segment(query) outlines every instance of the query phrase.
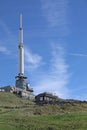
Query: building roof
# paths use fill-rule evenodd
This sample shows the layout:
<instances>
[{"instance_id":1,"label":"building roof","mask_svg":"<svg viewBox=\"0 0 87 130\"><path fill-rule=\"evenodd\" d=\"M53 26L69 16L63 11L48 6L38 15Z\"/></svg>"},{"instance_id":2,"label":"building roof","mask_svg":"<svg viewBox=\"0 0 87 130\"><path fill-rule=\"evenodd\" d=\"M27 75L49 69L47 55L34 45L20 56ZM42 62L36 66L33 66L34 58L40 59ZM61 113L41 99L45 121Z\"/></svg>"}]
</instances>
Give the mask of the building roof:
<instances>
[{"instance_id":1,"label":"building roof","mask_svg":"<svg viewBox=\"0 0 87 130\"><path fill-rule=\"evenodd\" d=\"M57 98L55 99L59 98L51 93L43 92L45 93L41 93L36 96L36 98L39 97L43 96L51 98Z\"/></svg>"}]
</instances>

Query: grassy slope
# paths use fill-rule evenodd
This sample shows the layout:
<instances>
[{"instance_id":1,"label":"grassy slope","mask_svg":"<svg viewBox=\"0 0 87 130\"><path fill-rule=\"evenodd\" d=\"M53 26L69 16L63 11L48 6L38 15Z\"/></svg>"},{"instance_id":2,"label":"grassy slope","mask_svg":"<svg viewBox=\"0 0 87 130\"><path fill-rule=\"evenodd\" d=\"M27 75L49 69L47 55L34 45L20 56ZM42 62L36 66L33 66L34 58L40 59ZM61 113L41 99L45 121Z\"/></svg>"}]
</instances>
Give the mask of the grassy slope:
<instances>
[{"instance_id":1,"label":"grassy slope","mask_svg":"<svg viewBox=\"0 0 87 130\"><path fill-rule=\"evenodd\" d=\"M33 104L31 101L27 100L23 100L15 95L11 93L4 92L0 92L0 106L11 106L9 107L22 106L32 104Z\"/></svg>"},{"instance_id":2,"label":"grassy slope","mask_svg":"<svg viewBox=\"0 0 87 130\"><path fill-rule=\"evenodd\" d=\"M35 106L33 102L31 102L28 100L23 100L14 95L10 93L0 93L0 130L86 130L87 128L87 105L86 103L80 104L76 104L70 105L72 104L56 105L49 105L39 106ZM16 107L17 106L19 107Z\"/></svg>"}]
</instances>

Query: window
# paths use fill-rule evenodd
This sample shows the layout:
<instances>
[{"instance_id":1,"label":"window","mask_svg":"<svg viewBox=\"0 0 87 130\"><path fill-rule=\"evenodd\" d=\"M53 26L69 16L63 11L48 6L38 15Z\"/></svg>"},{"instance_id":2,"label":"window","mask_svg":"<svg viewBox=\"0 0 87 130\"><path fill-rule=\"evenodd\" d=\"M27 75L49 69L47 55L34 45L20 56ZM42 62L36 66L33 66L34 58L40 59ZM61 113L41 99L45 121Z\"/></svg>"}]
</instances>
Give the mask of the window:
<instances>
[{"instance_id":1,"label":"window","mask_svg":"<svg viewBox=\"0 0 87 130\"><path fill-rule=\"evenodd\" d=\"M43 97L40 97L40 101L43 101Z\"/></svg>"}]
</instances>

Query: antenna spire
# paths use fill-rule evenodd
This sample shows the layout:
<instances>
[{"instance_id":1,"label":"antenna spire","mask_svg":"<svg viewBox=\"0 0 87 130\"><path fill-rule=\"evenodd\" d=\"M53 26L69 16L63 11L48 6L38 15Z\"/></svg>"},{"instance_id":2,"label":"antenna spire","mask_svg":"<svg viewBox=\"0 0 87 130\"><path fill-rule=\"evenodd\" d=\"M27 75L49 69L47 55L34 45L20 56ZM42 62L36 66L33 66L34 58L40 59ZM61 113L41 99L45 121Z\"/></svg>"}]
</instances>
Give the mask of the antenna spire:
<instances>
[{"instance_id":1,"label":"antenna spire","mask_svg":"<svg viewBox=\"0 0 87 130\"><path fill-rule=\"evenodd\" d=\"M20 29L19 42L21 44L23 44L23 34L22 21L22 14L20 14Z\"/></svg>"},{"instance_id":2,"label":"antenna spire","mask_svg":"<svg viewBox=\"0 0 87 130\"><path fill-rule=\"evenodd\" d=\"M20 14L20 29L22 29L22 14Z\"/></svg>"}]
</instances>

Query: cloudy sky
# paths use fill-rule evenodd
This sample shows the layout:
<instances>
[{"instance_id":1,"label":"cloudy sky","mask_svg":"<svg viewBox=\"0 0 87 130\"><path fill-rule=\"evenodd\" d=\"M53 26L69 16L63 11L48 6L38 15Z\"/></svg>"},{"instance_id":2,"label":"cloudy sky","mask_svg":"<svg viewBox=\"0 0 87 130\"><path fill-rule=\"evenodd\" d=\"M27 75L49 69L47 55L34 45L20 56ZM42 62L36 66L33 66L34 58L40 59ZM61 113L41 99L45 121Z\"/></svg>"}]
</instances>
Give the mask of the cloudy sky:
<instances>
[{"instance_id":1,"label":"cloudy sky","mask_svg":"<svg viewBox=\"0 0 87 130\"><path fill-rule=\"evenodd\" d=\"M30 83L30 87L34 89L34 93L37 94L41 92L50 92L57 95L62 98L71 98L76 99L87 100L87 1L85 0L24 0L26 1L20 0L9 0L6 4L6 0L1 0L0 3L0 86L12 85L15 86L15 78L18 74L18 55L19 33L19 17L22 12L23 18L24 41L25 53L25 74L28 78L28 82Z\"/></svg>"}]
</instances>

